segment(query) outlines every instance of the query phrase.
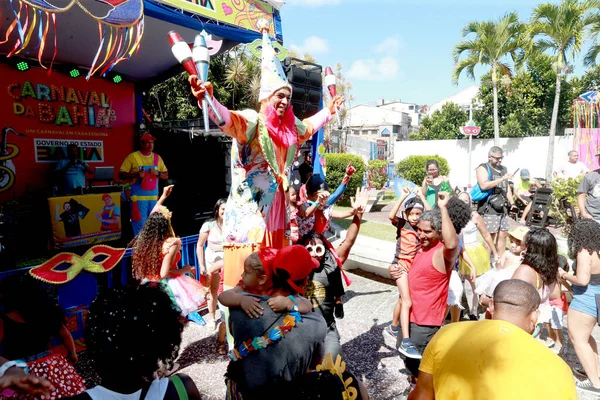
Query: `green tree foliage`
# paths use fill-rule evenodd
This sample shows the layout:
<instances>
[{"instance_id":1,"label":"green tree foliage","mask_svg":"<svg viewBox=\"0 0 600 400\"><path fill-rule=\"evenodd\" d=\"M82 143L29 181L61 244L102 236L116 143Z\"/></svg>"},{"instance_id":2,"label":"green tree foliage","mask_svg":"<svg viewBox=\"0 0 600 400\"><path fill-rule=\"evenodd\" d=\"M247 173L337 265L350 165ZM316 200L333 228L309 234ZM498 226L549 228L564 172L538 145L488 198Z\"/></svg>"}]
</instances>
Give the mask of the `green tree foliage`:
<instances>
[{"instance_id":1,"label":"green tree foliage","mask_svg":"<svg viewBox=\"0 0 600 400\"><path fill-rule=\"evenodd\" d=\"M434 111L431 116L426 116L422 119L419 131L408 135L410 139L427 140L452 139L462 138L463 136L460 132L459 127L464 126L468 119L468 113L461 109L457 104L451 102L443 105L441 110Z\"/></svg>"},{"instance_id":2,"label":"green tree foliage","mask_svg":"<svg viewBox=\"0 0 600 400\"><path fill-rule=\"evenodd\" d=\"M560 102L562 77L568 73L570 69L569 63L582 49L588 30L592 27L600 25L600 16L597 11L600 4L597 0L563 0L558 4L545 3L539 5L534 9L529 27L529 35L535 40L535 44L530 51L534 53L550 53L554 62L553 66L557 73L556 78L554 101L549 136L548 159L546 165L546 178L550 179L552 174L555 136L558 123L559 106ZM591 62L589 53L586 62Z\"/></svg>"},{"instance_id":3,"label":"green tree foliage","mask_svg":"<svg viewBox=\"0 0 600 400\"><path fill-rule=\"evenodd\" d=\"M569 217L561 203L563 198L576 208L577 204L577 190L582 180L583 176L575 178L567 178L569 179L557 178L553 179L551 184L553 191L551 209L551 215L558 220L561 225L563 225L563 233L568 234L569 225L568 223Z\"/></svg>"},{"instance_id":4,"label":"green tree foliage","mask_svg":"<svg viewBox=\"0 0 600 400\"><path fill-rule=\"evenodd\" d=\"M412 155L398 162L396 166L396 173L406 179L420 186L427 175L426 166L427 161L433 159L437 161L439 165L439 174L446 176L449 174L450 170L447 160L439 155Z\"/></svg>"},{"instance_id":5,"label":"green tree foliage","mask_svg":"<svg viewBox=\"0 0 600 400\"><path fill-rule=\"evenodd\" d=\"M208 80L213 84L214 95L222 104L232 109L256 108L258 104L258 89L260 82L260 60L249 53L242 44L230 51L211 58ZM182 72L144 91L143 100L144 109L152 119L157 121L199 118L201 113L196 100L192 95L187 79L189 75L186 72Z\"/></svg>"},{"instance_id":6,"label":"green tree foliage","mask_svg":"<svg viewBox=\"0 0 600 400\"><path fill-rule=\"evenodd\" d=\"M347 165L351 162L356 171L349 181L345 192L338 202L341 205L350 205L350 196L355 196L356 189L362 187L363 178L365 171L365 165L362 158L360 156L348 154L330 153L325 153L326 171L326 182L332 192L341 184L344 177Z\"/></svg>"},{"instance_id":7,"label":"green tree foliage","mask_svg":"<svg viewBox=\"0 0 600 400\"><path fill-rule=\"evenodd\" d=\"M378 190L382 189L387 182L389 178L387 174L387 161L381 160L370 160L368 164L367 171L367 178L369 185Z\"/></svg>"},{"instance_id":8,"label":"green tree foliage","mask_svg":"<svg viewBox=\"0 0 600 400\"><path fill-rule=\"evenodd\" d=\"M543 54L538 54L529 58L525 68L517 72L510 81L500 82L498 93L498 105L501 136L506 137L542 136L548 135L552 114L553 95L555 91L556 75L550 56ZM474 111L474 119L477 125L482 128L479 138L493 138L493 121L491 117L493 110L493 92L490 75L482 76L478 99L481 108ZM564 76L560 82L564 90L561 93L561 103L559 115L559 132L564 132L564 128L572 127L572 105L573 91L571 83Z\"/></svg>"},{"instance_id":9,"label":"green tree foliage","mask_svg":"<svg viewBox=\"0 0 600 400\"><path fill-rule=\"evenodd\" d=\"M457 84L462 71L465 71L468 77L475 79L474 70L477 65L486 65L490 68L493 96L494 140L498 146L500 134L498 111L498 84L503 76L512 76L513 68L509 63L509 59L514 64L519 64L523 58L525 42L523 35L524 27L519 21L517 13L508 13L498 21L472 22L466 25L463 29L464 40L456 45L453 52L455 65L452 73L453 79Z\"/></svg>"}]
</instances>

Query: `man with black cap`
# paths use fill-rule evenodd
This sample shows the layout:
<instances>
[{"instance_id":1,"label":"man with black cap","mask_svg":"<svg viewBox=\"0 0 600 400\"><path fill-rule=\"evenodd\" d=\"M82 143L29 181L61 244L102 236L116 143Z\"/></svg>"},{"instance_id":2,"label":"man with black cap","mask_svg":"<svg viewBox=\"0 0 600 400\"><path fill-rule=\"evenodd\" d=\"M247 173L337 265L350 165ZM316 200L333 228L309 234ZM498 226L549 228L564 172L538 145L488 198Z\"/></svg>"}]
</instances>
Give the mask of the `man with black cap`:
<instances>
[{"instance_id":1,"label":"man with black cap","mask_svg":"<svg viewBox=\"0 0 600 400\"><path fill-rule=\"evenodd\" d=\"M132 153L127 156L120 167L119 178L130 182L131 219L134 235L137 235L140 231L156 203L159 191L158 184L158 178L168 180L168 171L161 157L157 154L153 153L155 137L147 133L141 136L140 141L140 150Z\"/></svg>"},{"instance_id":2,"label":"man with black cap","mask_svg":"<svg viewBox=\"0 0 600 400\"><path fill-rule=\"evenodd\" d=\"M526 206L519 222L520 224L525 225L527 216L531 209L532 205L532 197L533 193L531 191L532 186L538 188L542 187L538 180L534 179L532 182L530 174L528 169L522 169L520 175L520 179L518 183L515 188L516 195L515 198Z\"/></svg>"},{"instance_id":3,"label":"man with black cap","mask_svg":"<svg viewBox=\"0 0 600 400\"><path fill-rule=\"evenodd\" d=\"M600 223L600 169L596 169L585 175L578 188L578 206L580 210L581 218L594 219L595 221ZM596 157L600 156L600 145L596 152Z\"/></svg>"}]
</instances>

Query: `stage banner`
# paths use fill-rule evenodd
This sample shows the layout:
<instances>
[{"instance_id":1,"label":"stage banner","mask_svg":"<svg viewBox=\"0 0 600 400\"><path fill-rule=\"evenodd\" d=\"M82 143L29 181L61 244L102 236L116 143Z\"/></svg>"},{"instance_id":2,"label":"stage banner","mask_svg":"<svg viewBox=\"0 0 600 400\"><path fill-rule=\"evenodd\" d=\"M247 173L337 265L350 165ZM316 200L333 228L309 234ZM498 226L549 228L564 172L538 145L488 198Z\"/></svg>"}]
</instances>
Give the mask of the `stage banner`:
<instances>
[{"instance_id":1,"label":"stage banner","mask_svg":"<svg viewBox=\"0 0 600 400\"><path fill-rule=\"evenodd\" d=\"M92 168L100 166L114 166L116 173L125 157L134 150L135 120L135 97L133 84L126 82L115 84L112 80L95 78L86 81L84 77L72 78L55 70L50 76L45 70L31 66L27 71L19 71L7 64L0 64L0 87L5 88L0 93L0 113L2 120L0 127L0 203L19 198L27 189L28 193L49 191L57 182L54 173L57 161L67 158L67 145L78 144L80 159L86 161Z\"/></svg>"},{"instance_id":2,"label":"stage banner","mask_svg":"<svg viewBox=\"0 0 600 400\"><path fill-rule=\"evenodd\" d=\"M600 152L600 128L576 128L575 132L574 149L579 152L579 161L583 162L591 171L599 168L598 159L595 155Z\"/></svg>"},{"instance_id":3,"label":"stage banner","mask_svg":"<svg viewBox=\"0 0 600 400\"><path fill-rule=\"evenodd\" d=\"M268 23L270 36L275 37L275 31L273 19L273 7L265 2L257 0L154 0L160 3L162 3L227 24L258 32L257 24L260 19L265 19Z\"/></svg>"},{"instance_id":4,"label":"stage banner","mask_svg":"<svg viewBox=\"0 0 600 400\"><path fill-rule=\"evenodd\" d=\"M48 198L53 234L54 246L57 250L77 246L94 244L119 239L121 235L121 227L120 192L111 193L56 197Z\"/></svg>"}]
</instances>

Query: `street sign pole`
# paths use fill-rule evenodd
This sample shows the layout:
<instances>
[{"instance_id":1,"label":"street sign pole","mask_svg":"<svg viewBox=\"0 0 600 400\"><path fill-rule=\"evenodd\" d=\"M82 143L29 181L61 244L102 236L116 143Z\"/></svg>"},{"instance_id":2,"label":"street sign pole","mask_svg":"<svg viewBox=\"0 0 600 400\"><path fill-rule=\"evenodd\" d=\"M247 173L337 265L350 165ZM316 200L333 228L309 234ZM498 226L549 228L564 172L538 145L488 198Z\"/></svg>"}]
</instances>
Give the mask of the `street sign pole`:
<instances>
[{"instance_id":1,"label":"street sign pole","mask_svg":"<svg viewBox=\"0 0 600 400\"><path fill-rule=\"evenodd\" d=\"M471 103L469 110L469 120L466 126L459 127L462 134L469 136L469 147L468 164L467 185L471 184L472 180L472 136L478 135L481 129L475 125L472 119L473 115L472 114L473 108Z\"/></svg>"},{"instance_id":2,"label":"street sign pole","mask_svg":"<svg viewBox=\"0 0 600 400\"><path fill-rule=\"evenodd\" d=\"M469 148L468 169L468 174L467 187L472 182L471 178L472 170L472 136L474 135L469 135ZM469 121L472 121L472 101L470 105L469 116Z\"/></svg>"}]
</instances>

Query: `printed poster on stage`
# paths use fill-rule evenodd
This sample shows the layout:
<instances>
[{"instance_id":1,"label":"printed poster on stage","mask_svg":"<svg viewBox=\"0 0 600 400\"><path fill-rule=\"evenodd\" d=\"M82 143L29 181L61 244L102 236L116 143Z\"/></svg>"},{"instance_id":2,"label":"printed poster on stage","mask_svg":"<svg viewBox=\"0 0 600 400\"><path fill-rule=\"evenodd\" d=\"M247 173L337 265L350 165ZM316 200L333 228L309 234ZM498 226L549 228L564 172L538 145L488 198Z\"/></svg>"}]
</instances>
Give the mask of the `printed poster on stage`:
<instances>
[{"instance_id":1,"label":"printed poster on stage","mask_svg":"<svg viewBox=\"0 0 600 400\"><path fill-rule=\"evenodd\" d=\"M120 192L112 193L80 195L48 198L48 202L51 219L54 244L55 249L64 249L76 246L89 245L115 240L121 238L121 217Z\"/></svg>"},{"instance_id":2,"label":"printed poster on stage","mask_svg":"<svg viewBox=\"0 0 600 400\"><path fill-rule=\"evenodd\" d=\"M216 21L254 31L258 31L257 24L259 20L263 19L267 21L269 25L269 35L274 37L275 33L273 19L273 7L265 2L257 0L155 0L162 3L209 18Z\"/></svg>"},{"instance_id":3,"label":"printed poster on stage","mask_svg":"<svg viewBox=\"0 0 600 400\"><path fill-rule=\"evenodd\" d=\"M0 127L0 203L17 199L25 193L35 193L45 197L60 180L54 172L58 161L67 158L67 146L74 143L79 147L79 159L88 163L92 169L101 166L114 166L116 172L126 156L134 150L135 122L135 94L133 84L125 81L115 84L111 79L91 78L87 82L83 76L74 78L55 70L49 76L47 71L32 65L25 71L19 71L11 64L0 64L0 87L4 88L0 93L0 113L2 120Z\"/></svg>"}]
</instances>

